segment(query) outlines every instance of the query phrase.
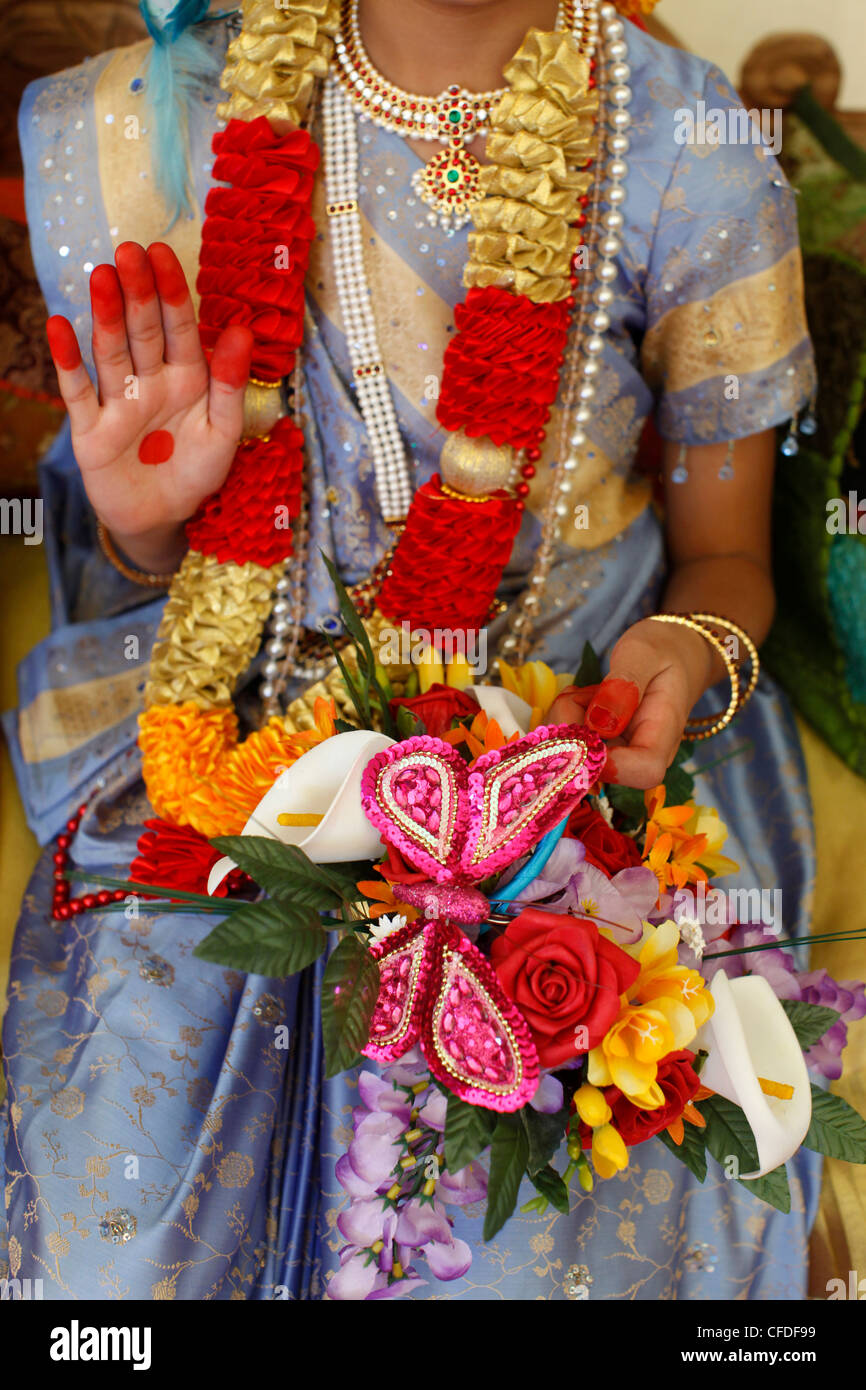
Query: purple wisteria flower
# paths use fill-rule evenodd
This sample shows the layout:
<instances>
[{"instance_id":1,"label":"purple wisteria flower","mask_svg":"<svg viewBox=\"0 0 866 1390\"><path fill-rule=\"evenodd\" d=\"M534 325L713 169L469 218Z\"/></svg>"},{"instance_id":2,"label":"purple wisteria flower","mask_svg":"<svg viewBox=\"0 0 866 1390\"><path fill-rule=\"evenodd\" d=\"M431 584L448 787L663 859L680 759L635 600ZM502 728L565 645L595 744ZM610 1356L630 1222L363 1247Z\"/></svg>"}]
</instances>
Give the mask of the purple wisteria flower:
<instances>
[{"instance_id":1,"label":"purple wisteria flower","mask_svg":"<svg viewBox=\"0 0 866 1390\"><path fill-rule=\"evenodd\" d=\"M801 995L795 958L792 953L781 948L778 934L763 924L741 924L733 928L728 942L716 941L716 949L727 950L748 947L773 945L772 949L754 951L744 955L733 955L712 959L710 951L702 961L701 973L709 983L719 968L724 969L729 980L750 973L765 976L779 999L799 1000Z\"/></svg>"},{"instance_id":2,"label":"purple wisteria flower","mask_svg":"<svg viewBox=\"0 0 866 1390\"><path fill-rule=\"evenodd\" d=\"M719 968L723 968L728 978L735 978L749 973L760 974L767 979L778 998L824 1006L836 1010L840 1016L822 1037L804 1053L807 1066L831 1080L838 1080L842 1074L841 1054L847 1042L847 1025L866 1016L866 983L854 981L836 982L825 969L809 972L798 971L793 953L782 948L783 942L771 948L742 955L724 956L716 960L705 958L701 965L701 973L709 982ZM743 924L735 927L725 949L768 945L780 939L765 925Z\"/></svg>"},{"instance_id":3,"label":"purple wisteria flower","mask_svg":"<svg viewBox=\"0 0 866 1390\"><path fill-rule=\"evenodd\" d=\"M326 1287L330 1300L378 1300L404 1297L429 1281L421 1277L414 1263L421 1255L434 1278L452 1280L464 1276L472 1260L469 1244L454 1236L446 1204L461 1206L483 1200L487 1193L486 1171L475 1161L454 1175L443 1168L443 1144L447 1099L433 1084L421 1054L415 1049L380 1073L361 1071L358 1086L360 1104L353 1110L353 1139L336 1164L336 1177L351 1200L336 1222L347 1245L340 1255L341 1265ZM543 1102L549 1103L556 1098L556 1085L544 1087Z\"/></svg>"},{"instance_id":4,"label":"purple wisteria flower","mask_svg":"<svg viewBox=\"0 0 866 1390\"><path fill-rule=\"evenodd\" d=\"M836 982L825 969L800 974L801 999L805 1002L824 1006L837 1010L840 1016L824 1036L805 1053L807 1065L832 1080L838 1080L842 1073L841 1053L847 1042L847 1025L866 1017L866 983L854 981Z\"/></svg>"}]
</instances>

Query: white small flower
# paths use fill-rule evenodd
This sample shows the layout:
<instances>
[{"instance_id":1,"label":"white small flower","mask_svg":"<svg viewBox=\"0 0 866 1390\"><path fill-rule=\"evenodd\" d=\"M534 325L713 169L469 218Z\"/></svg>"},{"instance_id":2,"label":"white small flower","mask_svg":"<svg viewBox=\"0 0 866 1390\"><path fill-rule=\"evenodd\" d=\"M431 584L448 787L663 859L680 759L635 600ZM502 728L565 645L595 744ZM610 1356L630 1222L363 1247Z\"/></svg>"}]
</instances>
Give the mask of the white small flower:
<instances>
[{"instance_id":1,"label":"white small flower","mask_svg":"<svg viewBox=\"0 0 866 1390\"><path fill-rule=\"evenodd\" d=\"M595 798L598 811L609 826L613 826L613 807L607 795L602 793Z\"/></svg>"},{"instance_id":2,"label":"white small flower","mask_svg":"<svg viewBox=\"0 0 866 1390\"><path fill-rule=\"evenodd\" d=\"M698 960L702 958L706 943L700 922L696 918L684 914L676 917L682 942L691 949Z\"/></svg>"},{"instance_id":3,"label":"white small flower","mask_svg":"<svg viewBox=\"0 0 866 1390\"><path fill-rule=\"evenodd\" d=\"M392 916L382 916L370 926L371 935L376 942L380 942L391 934L407 925L407 918L401 914L396 914Z\"/></svg>"}]
</instances>

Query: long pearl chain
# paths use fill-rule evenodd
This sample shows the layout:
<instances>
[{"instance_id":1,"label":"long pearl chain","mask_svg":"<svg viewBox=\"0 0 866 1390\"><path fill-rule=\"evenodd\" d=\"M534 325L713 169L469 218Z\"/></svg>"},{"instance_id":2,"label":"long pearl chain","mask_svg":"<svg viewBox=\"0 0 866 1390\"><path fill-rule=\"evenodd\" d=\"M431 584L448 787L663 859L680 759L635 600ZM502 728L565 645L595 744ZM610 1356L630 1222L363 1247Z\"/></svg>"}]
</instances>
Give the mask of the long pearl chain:
<instances>
[{"instance_id":1,"label":"long pearl chain","mask_svg":"<svg viewBox=\"0 0 866 1390\"><path fill-rule=\"evenodd\" d=\"M331 227L336 286L359 405L365 422L374 465L377 497L384 520L390 524L404 519L413 496L412 479L379 346L369 287L364 267L361 223L358 202L358 153L356 123L350 107L334 78L327 78L323 93L324 159L327 207Z\"/></svg>"},{"instance_id":2,"label":"long pearl chain","mask_svg":"<svg viewBox=\"0 0 866 1390\"><path fill-rule=\"evenodd\" d=\"M604 344L603 336L610 326L609 309L614 299L613 283L619 275L615 259L621 249L620 235L624 222L622 207L626 197L628 130L631 119L628 107L632 99L625 28L613 4L605 3L598 12L603 41L599 47L599 134L598 165L604 165L603 176L595 179L585 244L598 254L598 266L586 272L574 324L574 334L563 398L559 444L560 465L556 468L544 516L541 539L526 586L516 604L517 609L499 646L502 655L519 662L525 661L531 643L532 629L555 557L555 549L573 505L571 497L581 461L580 452L588 442L585 427L590 420ZM607 211L600 212L600 204L607 203Z\"/></svg>"},{"instance_id":3,"label":"long pearl chain","mask_svg":"<svg viewBox=\"0 0 866 1390\"><path fill-rule=\"evenodd\" d=\"M302 672L296 665L299 647L303 633L306 602L306 571L309 540L309 502L306 487L303 492L300 512L293 525L293 552L275 587L275 599L271 609L260 693L263 722L281 713L281 697L290 676L302 674L311 682L321 678L322 669L311 668ZM292 375L292 409L296 425L301 429L303 422L303 373L298 359Z\"/></svg>"}]
</instances>

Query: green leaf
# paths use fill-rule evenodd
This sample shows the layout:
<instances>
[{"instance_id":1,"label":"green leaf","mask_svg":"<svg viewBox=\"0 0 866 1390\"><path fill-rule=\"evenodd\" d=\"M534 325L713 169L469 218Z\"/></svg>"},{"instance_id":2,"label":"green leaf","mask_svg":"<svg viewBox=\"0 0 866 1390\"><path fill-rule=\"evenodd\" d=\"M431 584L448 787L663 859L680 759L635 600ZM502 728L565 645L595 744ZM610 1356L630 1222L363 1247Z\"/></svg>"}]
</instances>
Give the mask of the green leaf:
<instances>
[{"instance_id":1,"label":"green leaf","mask_svg":"<svg viewBox=\"0 0 866 1390\"><path fill-rule=\"evenodd\" d=\"M792 1000L780 1000L781 1004L791 1024L800 1046L805 1050L820 1039L839 1018L839 1012L828 1007Z\"/></svg>"},{"instance_id":2,"label":"green leaf","mask_svg":"<svg viewBox=\"0 0 866 1390\"><path fill-rule=\"evenodd\" d=\"M334 718L334 726L337 733L353 732L357 730L357 726L341 718Z\"/></svg>"},{"instance_id":3,"label":"green leaf","mask_svg":"<svg viewBox=\"0 0 866 1390\"><path fill-rule=\"evenodd\" d=\"M670 806L683 804L694 794L694 777L689 773L685 771L682 765L691 755L693 747L691 743L683 741L680 745L672 763L665 774L664 783L666 790L666 804Z\"/></svg>"},{"instance_id":4,"label":"green leaf","mask_svg":"<svg viewBox=\"0 0 866 1390\"><path fill-rule=\"evenodd\" d=\"M368 634L346 588L340 579L335 566L329 557L322 551L322 557L336 592L340 614L345 628L355 645L360 677L364 684L362 695L367 711L367 727L372 727L370 707L370 690L375 690L379 697L384 733L396 738L396 726L388 702L388 698L376 675L376 662ZM342 673L346 668L337 656ZM337 654L332 642L332 650Z\"/></svg>"},{"instance_id":5,"label":"green leaf","mask_svg":"<svg viewBox=\"0 0 866 1390\"><path fill-rule=\"evenodd\" d=\"M737 1161L739 1171L751 1171L760 1166L756 1142L750 1125L742 1109L720 1095L715 1095L695 1106L706 1119L705 1139L707 1148L724 1169L728 1160L734 1157Z\"/></svg>"},{"instance_id":6,"label":"green leaf","mask_svg":"<svg viewBox=\"0 0 866 1390\"><path fill-rule=\"evenodd\" d=\"M569 1200L567 1187L561 1175L551 1166L547 1166L529 1176L536 1189L556 1210L565 1215L569 1213Z\"/></svg>"},{"instance_id":7,"label":"green leaf","mask_svg":"<svg viewBox=\"0 0 866 1390\"><path fill-rule=\"evenodd\" d=\"M546 1114L535 1111L529 1104L518 1112L526 1130L529 1147L527 1170L531 1177L547 1166L558 1150L564 1138L570 1115L570 1106L566 1104L560 1111L553 1114Z\"/></svg>"},{"instance_id":8,"label":"green leaf","mask_svg":"<svg viewBox=\"0 0 866 1390\"><path fill-rule=\"evenodd\" d=\"M446 1113L444 1141L446 1168L453 1175L457 1173L480 1154L490 1144L497 1117L494 1112L469 1104L449 1091Z\"/></svg>"},{"instance_id":9,"label":"green leaf","mask_svg":"<svg viewBox=\"0 0 866 1390\"><path fill-rule=\"evenodd\" d=\"M669 1151L677 1157L694 1175L700 1182L704 1182L707 1172L705 1131L697 1126L684 1121L683 1128L683 1142L678 1146L666 1131L661 1131L657 1136Z\"/></svg>"},{"instance_id":10,"label":"green leaf","mask_svg":"<svg viewBox=\"0 0 866 1390\"><path fill-rule=\"evenodd\" d=\"M299 846L288 845L273 838L258 836L226 836L214 838L210 843L223 854L227 855L271 896L322 910L335 910L346 900L346 886L343 878L322 865L314 864Z\"/></svg>"},{"instance_id":11,"label":"green leaf","mask_svg":"<svg viewBox=\"0 0 866 1390\"><path fill-rule=\"evenodd\" d=\"M791 1208L791 1197L785 1165L783 1164L760 1178L748 1180L740 1179L740 1184L759 1198L784 1214L789 1213Z\"/></svg>"},{"instance_id":12,"label":"green leaf","mask_svg":"<svg viewBox=\"0 0 866 1390\"><path fill-rule=\"evenodd\" d=\"M602 681L602 673L599 659L591 643L587 641L584 645L580 664L574 678L573 684L579 687L598 684Z\"/></svg>"},{"instance_id":13,"label":"green leaf","mask_svg":"<svg viewBox=\"0 0 866 1390\"><path fill-rule=\"evenodd\" d=\"M379 991L379 967L366 946L355 934L349 934L342 938L328 960L323 976L321 996L322 1030L327 1078L352 1065L369 1039L369 1030Z\"/></svg>"},{"instance_id":14,"label":"green leaf","mask_svg":"<svg viewBox=\"0 0 866 1390\"><path fill-rule=\"evenodd\" d=\"M624 819L623 829L634 830L642 826L646 820L647 814L643 791L613 783L605 784L605 792L612 806Z\"/></svg>"},{"instance_id":15,"label":"green leaf","mask_svg":"<svg viewBox=\"0 0 866 1390\"><path fill-rule=\"evenodd\" d=\"M361 686L357 685L336 645L334 639L328 634L324 634L339 669L343 683L358 716L360 727L365 728L372 728L373 724L369 695L369 683L363 681L363 674Z\"/></svg>"},{"instance_id":16,"label":"green leaf","mask_svg":"<svg viewBox=\"0 0 866 1390\"><path fill-rule=\"evenodd\" d=\"M810 1127L803 1141L804 1146L820 1153L852 1163L866 1163L866 1120L842 1098L825 1091L812 1084L812 1117Z\"/></svg>"},{"instance_id":17,"label":"green leaf","mask_svg":"<svg viewBox=\"0 0 866 1390\"><path fill-rule=\"evenodd\" d=\"M509 1219L515 1208L529 1153L529 1145L525 1127L516 1115L504 1114L499 1117L492 1136L487 1205L482 1239L490 1241Z\"/></svg>"},{"instance_id":18,"label":"green leaf","mask_svg":"<svg viewBox=\"0 0 866 1390\"><path fill-rule=\"evenodd\" d=\"M328 940L317 914L282 903L266 901L248 905L232 914L216 927L194 950L195 957L249 973L273 977L286 977L296 974L317 959L324 951Z\"/></svg>"}]
</instances>

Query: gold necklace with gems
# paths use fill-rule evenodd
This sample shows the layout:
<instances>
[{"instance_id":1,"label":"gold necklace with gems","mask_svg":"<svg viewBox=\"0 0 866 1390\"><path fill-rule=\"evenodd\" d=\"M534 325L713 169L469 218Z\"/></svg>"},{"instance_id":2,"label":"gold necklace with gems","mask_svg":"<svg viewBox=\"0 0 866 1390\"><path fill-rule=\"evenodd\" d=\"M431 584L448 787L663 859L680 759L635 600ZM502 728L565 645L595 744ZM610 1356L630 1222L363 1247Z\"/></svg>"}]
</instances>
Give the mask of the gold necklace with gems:
<instances>
[{"instance_id":1,"label":"gold necklace with gems","mask_svg":"<svg viewBox=\"0 0 866 1390\"><path fill-rule=\"evenodd\" d=\"M435 98L405 92L380 75L364 49L358 18L358 0L341 0L340 30L335 40L335 75L361 120L368 120L404 138L437 141L445 146L412 175L412 187L419 198L428 206L427 222L450 233L462 227L470 218L472 205L480 198L480 163L465 146L480 134L485 134L490 114L506 88L474 94L453 83ZM555 30L572 30L579 39L582 34L585 7L581 0L562 0L557 13Z\"/></svg>"}]
</instances>

